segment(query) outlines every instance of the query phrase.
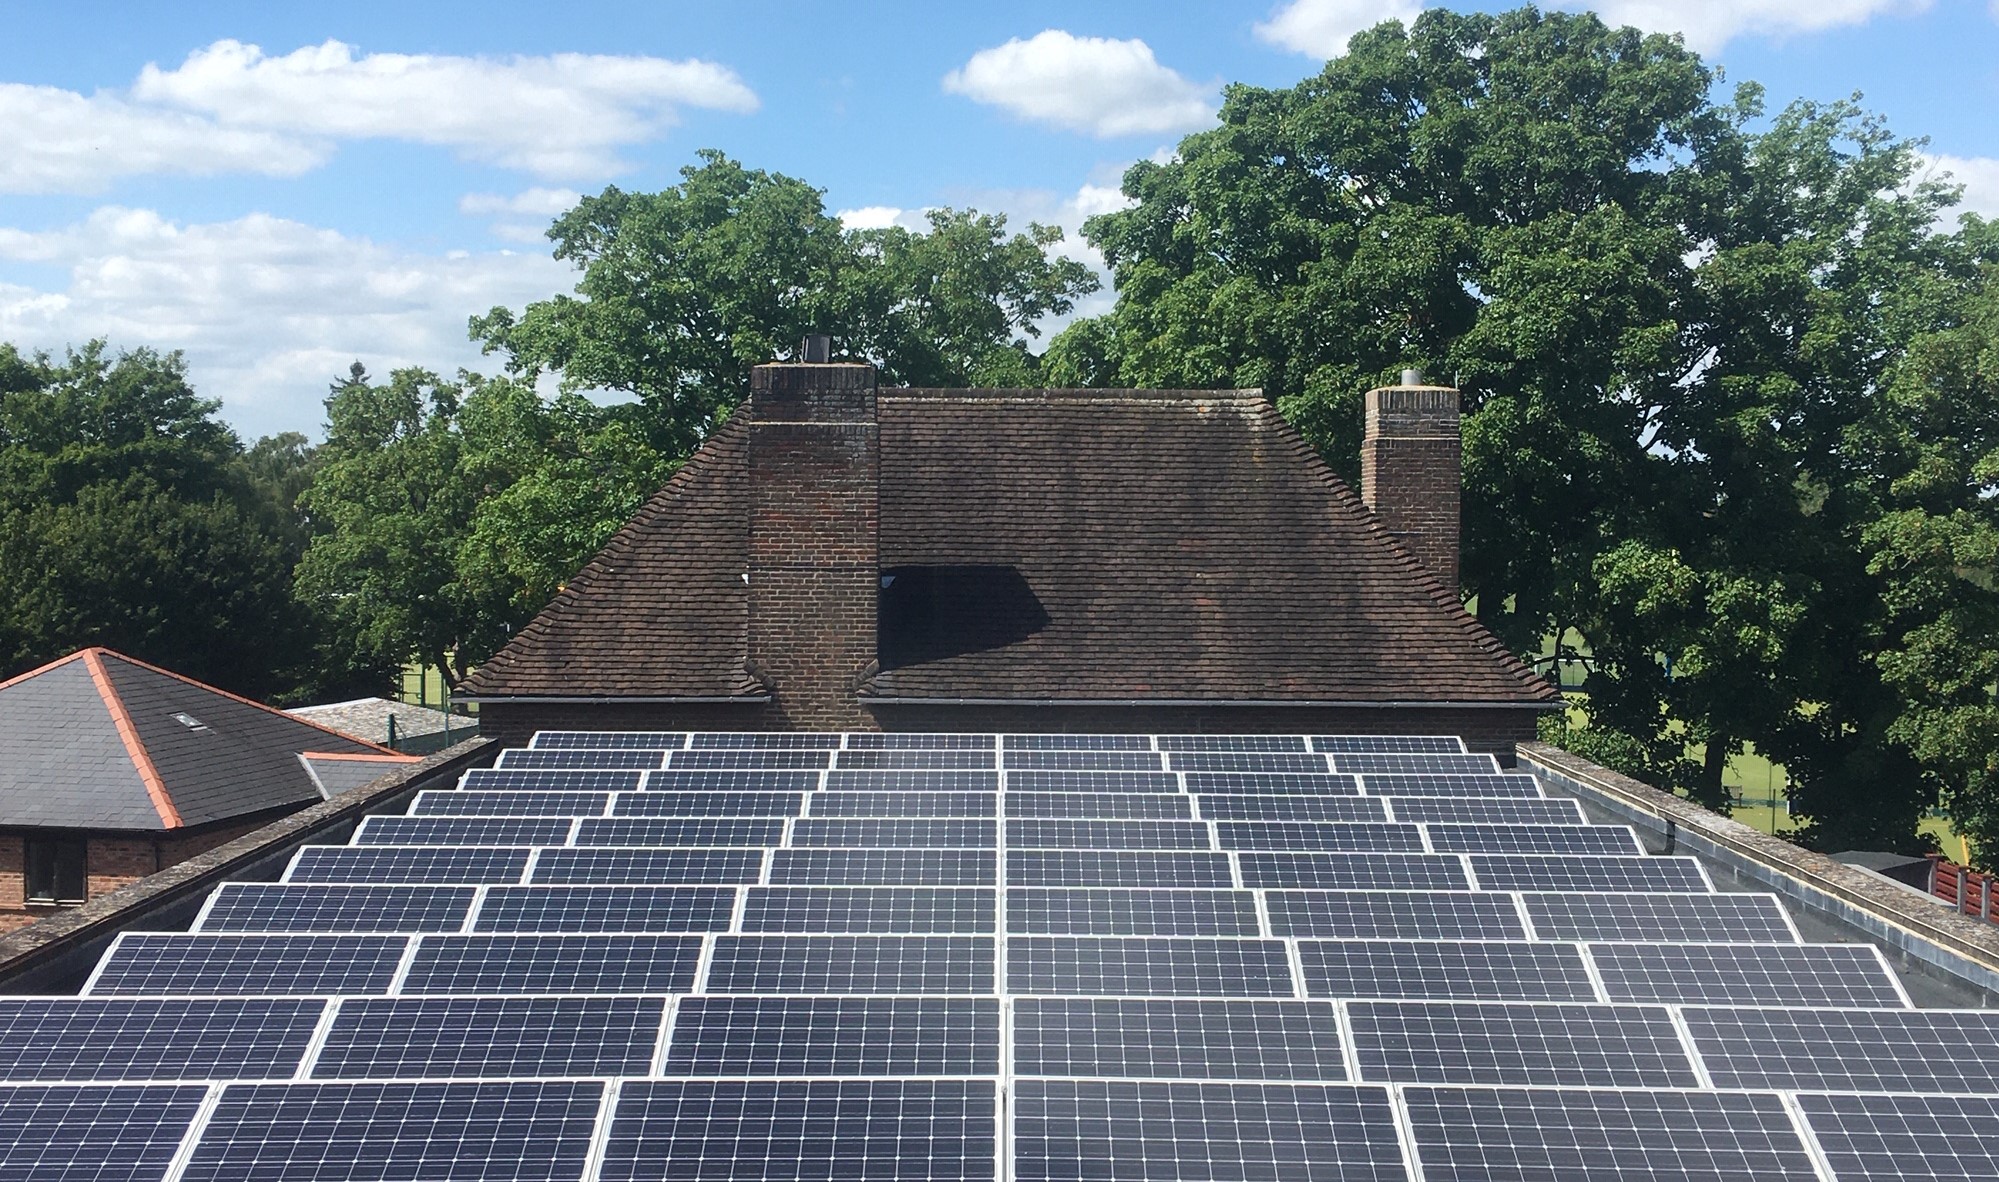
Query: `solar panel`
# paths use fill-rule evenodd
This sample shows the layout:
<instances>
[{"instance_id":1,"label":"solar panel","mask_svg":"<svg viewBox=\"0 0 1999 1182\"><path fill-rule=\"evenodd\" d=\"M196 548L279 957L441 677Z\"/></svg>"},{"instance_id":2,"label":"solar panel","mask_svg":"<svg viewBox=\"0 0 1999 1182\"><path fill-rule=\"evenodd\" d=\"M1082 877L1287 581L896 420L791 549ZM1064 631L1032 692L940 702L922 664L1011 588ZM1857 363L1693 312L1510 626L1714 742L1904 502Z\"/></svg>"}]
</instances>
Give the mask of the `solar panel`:
<instances>
[{"instance_id":1,"label":"solar panel","mask_svg":"<svg viewBox=\"0 0 1999 1182\"><path fill-rule=\"evenodd\" d=\"M964 792L996 792L999 787L999 773L992 771L941 770L875 770L871 771L832 771L826 775L825 788L830 791Z\"/></svg>"},{"instance_id":2,"label":"solar panel","mask_svg":"<svg viewBox=\"0 0 1999 1182\"><path fill-rule=\"evenodd\" d=\"M1058 994L1100 996L1295 996L1285 945L1275 940L1133 937L1010 936L1006 962L1008 991L1018 994Z\"/></svg>"},{"instance_id":3,"label":"solar panel","mask_svg":"<svg viewBox=\"0 0 1999 1182\"><path fill-rule=\"evenodd\" d=\"M1011 770L1007 774L1007 788L1011 792L1136 793L1181 793L1180 776L1160 771Z\"/></svg>"},{"instance_id":4,"label":"solar panel","mask_svg":"<svg viewBox=\"0 0 1999 1182\"><path fill-rule=\"evenodd\" d=\"M719 817L736 818L797 816L804 806L806 794L793 792L770 792L667 790L621 794L614 803L611 815L621 817Z\"/></svg>"},{"instance_id":5,"label":"solar panel","mask_svg":"<svg viewBox=\"0 0 1999 1182\"><path fill-rule=\"evenodd\" d=\"M1925 1091L1989 1093L1994 1062L1999 1062L1999 1011L1865 1009L1859 1010L1741 1007L1689 1007L1682 1011L1697 1051L1717 1087L1803 1089L1876 1092L1907 1091L1915 1083Z\"/></svg>"},{"instance_id":6,"label":"solar panel","mask_svg":"<svg viewBox=\"0 0 1999 1182\"><path fill-rule=\"evenodd\" d=\"M852 750L917 748L941 750L966 749L991 750L996 747L998 735L978 733L884 732L855 732L846 735L846 748Z\"/></svg>"},{"instance_id":7,"label":"solar panel","mask_svg":"<svg viewBox=\"0 0 1999 1182\"><path fill-rule=\"evenodd\" d=\"M0 998L0 1058L10 1082L103 1082L164 1080L289 1078L296 1070L326 1004L320 1000L273 998L226 999L42 998Z\"/></svg>"},{"instance_id":8,"label":"solar panel","mask_svg":"<svg viewBox=\"0 0 1999 1182\"><path fill-rule=\"evenodd\" d=\"M1384 801L1351 796L1317 795L1204 794L1198 797L1199 813L1205 819L1229 821L1292 821L1383 822L1389 820Z\"/></svg>"},{"instance_id":9,"label":"solar panel","mask_svg":"<svg viewBox=\"0 0 1999 1182\"><path fill-rule=\"evenodd\" d=\"M1987 1095L1917 1095L1895 1096L1818 1095L1806 1093L1796 1100L1835 1176L1842 1179L1892 1178L1909 1182L1991 1182L1999 1177L1999 1101Z\"/></svg>"},{"instance_id":10,"label":"solar panel","mask_svg":"<svg viewBox=\"0 0 1999 1182\"><path fill-rule=\"evenodd\" d=\"M385 885L319 885L223 883L211 897L194 929L200 931L320 931L354 934L382 932L439 932L459 930L475 897L475 888Z\"/></svg>"},{"instance_id":11,"label":"solar panel","mask_svg":"<svg viewBox=\"0 0 1999 1182\"><path fill-rule=\"evenodd\" d=\"M1267 891L1265 900L1274 936L1356 940L1391 939L1486 940L1525 939L1527 935L1510 896L1501 894L1443 891L1286 891Z\"/></svg>"},{"instance_id":12,"label":"solar panel","mask_svg":"<svg viewBox=\"0 0 1999 1182\"><path fill-rule=\"evenodd\" d=\"M1362 1079L1388 1082L1547 1085L1570 1087L1696 1087L1700 1085L1664 1008L1592 1004L1354 1001L1347 1008Z\"/></svg>"},{"instance_id":13,"label":"solar panel","mask_svg":"<svg viewBox=\"0 0 1999 1182\"><path fill-rule=\"evenodd\" d=\"M761 849L736 848L655 849L602 847L589 849L544 849L538 855L531 881L538 884L657 885L720 885L753 883L761 877L764 855Z\"/></svg>"},{"instance_id":14,"label":"solar panel","mask_svg":"<svg viewBox=\"0 0 1999 1182\"><path fill-rule=\"evenodd\" d=\"M665 1013L665 1000L657 997L580 997L361 998L343 1001L311 1070L314 1078L331 1079L474 1077L548 1077L644 1074L648 1071Z\"/></svg>"},{"instance_id":15,"label":"solar panel","mask_svg":"<svg viewBox=\"0 0 1999 1182\"><path fill-rule=\"evenodd\" d=\"M1017 1076L1083 1076L1099 1078L1138 1078L1326 1081L1347 1079L1335 1008L1328 1003L1281 1000L1149 999L1082 999L1033 997L1016 1000L1013 1012L1014 1071Z\"/></svg>"},{"instance_id":16,"label":"solar panel","mask_svg":"<svg viewBox=\"0 0 1999 1182\"><path fill-rule=\"evenodd\" d=\"M769 882L784 885L868 885L995 886L997 854L993 850L847 849L779 849L773 856Z\"/></svg>"},{"instance_id":17,"label":"solar panel","mask_svg":"<svg viewBox=\"0 0 1999 1182\"><path fill-rule=\"evenodd\" d=\"M1286 735L1163 735L1157 737L1157 749L1168 752L1309 752L1306 741L1302 736Z\"/></svg>"},{"instance_id":18,"label":"solar panel","mask_svg":"<svg viewBox=\"0 0 1999 1182\"><path fill-rule=\"evenodd\" d=\"M208 935L173 933L124 933L100 963L86 992L92 995L141 994L327 995L379 993L387 991L408 942L405 937L333 935Z\"/></svg>"},{"instance_id":19,"label":"solar panel","mask_svg":"<svg viewBox=\"0 0 1999 1182\"><path fill-rule=\"evenodd\" d=\"M534 749L602 749L672 750L687 746L687 734L678 732L606 731L538 731L528 745Z\"/></svg>"},{"instance_id":20,"label":"solar panel","mask_svg":"<svg viewBox=\"0 0 1999 1182\"><path fill-rule=\"evenodd\" d=\"M1300 941L1298 949L1308 996L1335 998L1448 998L1536 1001L1590 1001L1597 996L1584 961L1574 945L1497 941L1371 940Z\"/></svg>"},{"instance_id":21,"label":"solar panel","mask_svg":"<svg viewBox=\"0 0 1999 1182\"><path fill-rule=\"evenodd\" d=\"M452 1182L525 1182L582 1177L605 1084L595 1081L470 1083L321 1083L230 1087L225 1089L184 1176L191 1182L231 1182L302 1177L318 1182L378 1182L389 1179Z\"/></svg>"},{"instance_id":22,"label":"solar panel","mask_svg":"<svg viewBox=\"0 0 1999 1182\"><path fill-rule=\"evenodd\" d=\"M1725 1004L1746 999L1779 999L1797 1006L1906 1008L1910 1003L1872 945L1832 944L1800 945L1604 943L1589 948L1610 1000Z\"/></svg>"},{"instance_id":23,"label":"solar panel","mask_svg":"<svg viewBox=\"0 0 1999 1182\"><path fill-rule=\"evenodd\" d=\"M1524 854L1516 855L1469 855L1470 866L1480 888L1488 890L1623 892L1646 891L1710 892L1714 888L1695 858L1683 856L1599 856L1578 858L1569 856Z\"/></svg>"},{"instance_id":24,"label":"solar panel","mask_svg":"<svg viewBox=\"0 0 1999 1182\"><path fill-rule=\"evenodd\" d=\"M817 817L992 817L998 814L998 798L995 792L934 792L846 791L827 791L814 795L809 802L811 815Z\"/></svg>"},{"instance_id":25,"label":"solar panel","mask_svg":"<svg viewBox=\"0 0 1999 1182\"><path fill-rule=\"evenodd\" d=\"M993 819L808 818L794 822L790 843L796 847L822 846L829 847L991 848L996 844L998 825Z\"/></svg>"},{"instance_id":26,"label":"solar panel","mask_svg":"<svg viewBox=\"0 0 1999 1182\"><path fill-rule=\"evenodd\" d=\"M1008 816L1021 818L1114 819L1184 819L1192 816L1191 799L1178 793L1152 792L1051 792L1009 791L1005 796L1004 804Z\"/></svg>"},{"instance_id":27,"label":"solar panel","mask_svg":"<svg viewBox=\"0 0 1999 1182\"><path fill-rule=\"evenodd\" d=\"M1363 777L1368 795L1399 797L1406 796L1542 797L1543 793L1538 782L1526 774L1405 774L1376 772Z\"/></svg>"},{"instance_id":28,"label":"solar panel","mask_svg":"<svg viewBox=\"0 0 1999 1182\"><path fill-rule=\"evenodd\" d=\"M1333 770L1341 773L1452 775L1497 775L1502 772L1493 756L1486 754L1427 753L1345 753L1329 755Z\"/></svg>"},{"instance_id":29,"label":"solar panel","mask_svg":"<svg viewBox=\"0 0 1999 1182\"><path fill-rule=\"evenodd\" d=\"M684 935L607 935L503 934L430 937L421 941L399 992L407 994L452 993L645 993L686 992L693 987L703 937Z\"/></svg>"},{"instance_id":30,"label":"solar panel","mask_svg":"<svg viewBox=\"0 0 1999 1182\"><path fill-rule=\"evenodd\" d=\"M1353 776L1324 773L1236 772L1195 772L1185 775L1186 791L1202 794L1270 794L1289 796L1306 794L1344 796L1360 795L1359 780Z\"/></svg>"},{"instance_id":31,"label":"solar panel","mask_svg":"<svg viewBox=\"0 0 1999 1182\"><path fill-rule=\"evenodd\" d=\"M1115 886L1174 887L1230 887L1235 885L1226 854L1188 851L1132 851L1050 850L1009 852L1006 859L1008 885L1064 887Z\"/></svg>"},{"instance_id":32,"label":"solar panel","mask_svg":"<svg viewBox=\"0 0 1999 1182\"><path fill-rule=\"evenodd\" d=\"M1378 735L1372 736L1350 735L1326 736L1311 737L1311 750L1323 753L1351 754L1372 753L1461 753L1465 750L1462 740L1456 736L1430 735Z\"/></svg>"},{"instance_id":33,"label":"solar panel","mask_svg":"<svg viewBox=\"0 0 1999 1182\"><path fill-rule=\"evenodd\" d=\"M1296 822L1221 822L1216 825L1222 848L1236 850L1341 851L1346 850L1410 853L1424 851L1422 833L1416 826L1384 823Z\"/></svg>"},{"instance_id":34,"label":"solar panel","mask_svg":"<svg viewBox=\"0 0 1999 1182\"><path fill-rule=\"evenodd\" d=\"M567 792L528 790L460 790L418 792L410 810L411 816L560 817L601 815L610 802L610 793Z\"/></svg>"},{"instance_id":35,"label":"solar panel","mask_svg":"<svg viewBox=\"0 0 1999 1182\"><path fill-rule=\"evenodd\" d=\"M994 992L996 952L993 938L954 936L827 936L759 935L718 937L708 969L707 991L719 993L904 993L961 994Z\"/></svg>"},{"instance_id":36,"label":"solar panel","mask_svg":"<svg viewBox=\"0 0 1999 1182\"><path fill-rule=\"evenodd\" d=\"M643 786L646 791L726 792L780 792L801 793L813 791L820 786L821 772L809 770L773 770L740 769L736 770L658 771L647 774Z\"/></svg>"},{"instance_id":37,"label":"solar panel","mask_svg":"<svg viewBox=\"0 0 1999 1182\"><path fill-rule=\"evenodd\" d=\"M355 845L531 846L565 844L573 824L569 817L418 817L377 815L363 818L352 839Z\"/></svg>"},{"instance_id":38,"label":"solar panel","mask_svg":"<svg viewBox=\"0 0 1999 1182\"><path fill-rule=\"evenodd\" d=\"M1002 746L1009 751L1083 750L1106 751L1145 751L1154 750L1151 736L1140 734L1012 734L1003 737Z\"/></svg>"},{"instance_id":39,"label":"solar panel","mask_svg":"<svg viewBox=\"0 0 1999 1182\"><path fill-rule=\"evenodd\" d=\"M992 934L996 926L996 893L990 888L940 887L771 887L750 889L739 930L746 932L813 934Z\"/></svg>"},{"instance_id":40,"label":"solar panel","mask_svg":"<svg viewBox=\"0 0 1999 1182\"><path fill-rule=\"evenodd\" d=\"M783 839L784 820L772 818L749 819L695 817L619 817L581 820L577 824L575 845L580 846L773 846Z\"/></svg>"},{"instance_id":41,"label":"solar panel","mask_svg":"<svg viewBox=\"0 0 1999 1182\"><path fill-rule=\"evenodd\" d=\"M1265 774L1312 774L1329 772L1326 757L1302 752L1245 752L1212 750L1174 753L1168 756L1170 769L1182 772L1258 773Z\"/></svg>"},{"instance_id":42,"label":"solar panel","mask_svg":"<svg viewBox=\"0 0 1999 1182\"><path fill-rule=\"evenodd\" d=\"M836 756L834 766L841 770L982 770L996 768L996 756L991 750L969 750L963 749L929 750L895 748L842 751Z\"/></svg>"},{"instance_id":43,"label":"solar panel","mask_svg":"<svg viewBox=\"0 0 1999 1182\"><path fill-rule=\"evenodd\" d=\"M1774 1095L1641 1091L1438 1088L1404 1089L1417 1154L1426 1179L1448 1182L1541 1182L1567 1176L1617 1180L1701 1179L1710 1182L1816 1181L1818 1174L1780 1099Z\"/></svg>"},{"instance_id":44,"label":"solar panel","mask_svg":"<svg viewBox=\"0 0 1999 1182\"><path fill-rule=\"evenodd\" d=\"M1455 824L1439 823L1426 826L1432 847L1440 852L1561 854L1582 855L1643 855L1645 851L1630 826L1619 825Z\"/></svg>"},{"instance_id":45,"label":"solar panel","mask_svg":"<svg viewBox=\"0 0 1999 1182\"><path fill-rule=\"evenodd\" d=\"M288 883L358 883L450 885L519 882L531 853L525 848L481 847L400 847L304 846L298 851L282 880Z\"/></svg>"},{"instance_id":46,"label":"solar panel","mask_svg":"<svg viewBox=\"0 0 1999 1182\"><path fill-rule=\"evenodd\" d=\"M165 1176L186 1130L193 1121L205 1094L203 1087L145 1086L123 1087L27 1086L0 1088L0 1175L12 1182L155 1182Z\"/></svg>"},{"instance_id":47,"label":"solar panel","mask_svg":"<svg viewBox=\"0 0 1999 1182\"><path fill-rule=\"evenodd\" d=\"M1759 893L1696 894L1530 893L1522 896L1530 919L1539 938L1606 941L1623 940L1677 942L1793 943L1799 938L1774 895Z\"/></svg>"},{"instance_id":48,"label":"solar panel","mask_svg":"<svg viewBox=\"0 0 1999 1182\"><path fill-rule=\"evenodd\" d=\"M631 770L573 770L506 768L502 769L476 769L466 772L459 782L462 790L478 790L602 791L606 792L636 790L645 778L646 772Z\"/></svg>"},{"instance_id":49,"label":"solar panel","mask_svg":"<svg viewBox=\"0 0 1999 1182\"><path fill-rule=\"evenodd\" d=\"M676 1013L663 1074L670 1076L768 1076L997 1075L1001 1062L1000 1009L997 997L695 996L683 1000Z\"/></svg>"},{"instance_id":50,"label":"solar panel","mask_svg":"<svg viewBox=\"0 0 1999 1182\"><path fill-rule=\"evenodd\" d=\"M1247 852L1237 855L1244 886L1254 888L1340 890L1465 890L1471 887L1460 858L1448 855L1402 855L1386 858L1376 854L1345 852Z\"/></svg>"},{"instance_id":51,"label":"solar panel","mask_svg":"<svg viewBox=\"0 0 1999 1182\"><path fill-rule=\"evenodd\" d=\"M1007 930L1014 934L1172 936L1256 936L1262 933L1253 896L1247 891L1208 889L1128 888L1053 889L1047 888L1017 888L1007 891Z\"/></svg>"},{"instance_id":52,"label":"solar panel","mask_svg":"<svg viewBox=\"0 0 1999 1182\"><path fill-rule=\"evenodd\" d=\"M501 769L620 770L658 768L666 766L666 753L659 751L604 749L562 749L534 750L510 748L501 753L495 766Z\"/></svg>"},{"instance_id":53,"label":"solar panel","mask_svg":"<svg viewBox=\"0 0 1999 1182\"><path fill-rule=\"evenodd\" d=\"M472 930L482 932L697 932L726 930L730 924L737 892L733 888L706 886L620 886L540 886L491 888L480 905Z\"/></svg>"},{"instance_id":54,"label":"solar panel","mask_svg":"<svg viewBox=\"0 0 1999 1182\"><path fill-rule=\"evenodd\" d=\"M995 1081L974 1079L906 1080L652 1081L625 1083L611 1127L600 1175L603 1182L651 1182L664 1178L702 1182L826 1182L833 1179L872 1182L990 1182L997 1172L998 1110Z\"/></svg>"},{"instance_id":55,"label":"solar panel","mask_svg":"<svg viewBox=\"0 0 1999 1182\"><path fill-rule=\"evenodd\" d=\"M1115 850L1208 850L1213 848L1209 827L1203 822L1163 820L1086 820L1041 818L1009 820L1006 824L1006 840L1009 847L1017 849L1058 849L1065 848Z\"/></svg>"},{"instance_id":56,"label":"solar panel","mask_svg":"<svg viewBox=\"0 0 1999 1182\"><path fill-rule=\"evenodd\" d=\"M805 750L820 751L836 750L842 746L842 737L839 733L787 732L703 732L694 734L689 745L697 749L759 751Z\"/></svg>"},{"instance_id":57,"label":"solar panel","mask_svg":"<svg viewBox=\"0 0 1999 1182\"><path fill-rule=\"evenodd\" d=\"M1142 771L1165 770L1159 754L1143 750L1009 750L1003 754L1003 766L1009 770L1038 771Z\"/></svg>"},{"instance_id":58,"label":"solar panel","mask_svg":"<svg viewBox=\"0 0 1999 1182\"><path fill-rule=\"evenodd\" d=\"M1393 810L1395 820L1405 822L1476 823L1502 825L1537 824L1541 825L1584 824L1587 820L1578 802L1567 799L1490 798L1443 796L1387 798L1383 803Z\"/></svg>"},{"instance_id":59,"label":"solar panel","mask_svg":"<svg viewBox=\"0 0 1999 1182\"><path fill-rule=\"evenodd\" d=\"M1016 1090L1014 1166L1019 1182L1072 1182L1082 1176L1097 1182L1218 1182L1236 1180L1335 1182L1403 1182L1407 1175L1388 1093L1381 1088L1276 1084L1037 1079L1021 1081Z\"/></svg>"},{"instance_id":60,"label":"solar panel","mask_svg":"<svg viewBox=\"0 0 1999 1182\"><path fill-rule=\"evenodd\" d=\"M822 769L830 766L832 752L819 750L765 749L706 749L675 752L666 766L675 771Z\"/></svg>"}]
</instances>

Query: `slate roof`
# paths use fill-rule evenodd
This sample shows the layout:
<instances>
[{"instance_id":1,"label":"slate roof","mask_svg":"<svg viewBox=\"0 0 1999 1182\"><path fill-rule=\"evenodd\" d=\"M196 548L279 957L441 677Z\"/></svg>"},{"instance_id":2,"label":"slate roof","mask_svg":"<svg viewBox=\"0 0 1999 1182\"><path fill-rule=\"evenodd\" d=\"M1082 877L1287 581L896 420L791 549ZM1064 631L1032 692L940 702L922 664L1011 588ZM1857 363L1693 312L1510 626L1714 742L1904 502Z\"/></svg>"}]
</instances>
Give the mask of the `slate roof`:
<instances>
[{"instance_id":1,"label":"slate roof","mask_svg":"<svg viewBox=\"0 0 1999 1182\"><path fill-rule=\"evenodd\" d=\"M322 793L299 755L309 752L403 757L106 649L90 647L0 684L0 826L157 832L192 827L318 801Z\"/></svg>"},{"instance_id":2,"label":"slate roof","mask_svg":"<svg viewBox=\"0 0 1999 1182\"><path fill-rule=\"evenodd\" d=\"M899 699L1496 703L1527 706L1554 701L1556 692L1511 655L1396 541L1259 392L883 389L877 399L880 439L881 668L863 695ZM744 698L765 690L744 666L747 631L747 434L739 418L714 435L538 618L467 682L474 696L635 695Z\"/></svg>"}]
</instances>

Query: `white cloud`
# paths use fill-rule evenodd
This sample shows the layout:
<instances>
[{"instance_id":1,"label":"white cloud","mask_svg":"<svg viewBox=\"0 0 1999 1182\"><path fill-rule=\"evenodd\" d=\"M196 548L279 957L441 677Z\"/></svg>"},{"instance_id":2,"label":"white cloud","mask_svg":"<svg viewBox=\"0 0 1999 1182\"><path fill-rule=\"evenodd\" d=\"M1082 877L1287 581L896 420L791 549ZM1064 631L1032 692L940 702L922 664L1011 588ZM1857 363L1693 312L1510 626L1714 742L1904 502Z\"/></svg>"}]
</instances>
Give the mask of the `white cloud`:
<instances>
[{"instance_id":1,"label":"white cloud","mask_svg":"<svg viewBox=\"0 0 1999 1182\"><path fill-rule=\"evenodd\" d=\"M648 57L570 54L505 59L385 53L357 55L353 47L333 40L274 58L254 45L224 39L193 53L175 70L148 64L132 89L138 98L208 113L226 125L338 138L388 138L454 148L468 158L549 176L597 176L620 168L617 148L653 139L675 123L682 106L748 113L757 107L757 97L730 68L711 62Z\"/></svg>"},{"instance_id":2,"label":"white cloud","mask_svg":"<svg viewBox=\"0 0 1999 1182\"><path fill-rule=\"evenodd\" d=\"M891 206L868 206L854 209L839 210L834 215L847 230L859 230L880 229L898 225L908 229L922 230L927 228L922 209L907 209Z\"/></svg>"},{"instance_id":3,"label":"white cloud","mask_svg":"<svg viewBox=\"0 0 1999 1182\"><path fill-rule=\"evenodd\" d=\"M1960 204L1946 214L1946 222L1954 226L1958 214L1966 212L1976 213L1987 219L1999 218L1999 158L1936 155L1926 158L1927 167L1918 179L1937 179L1964 186Z\"/></svg>"},{"instance_id":4,"label":"white cloud","mask_svg":"<svg viewBox=\"0 0 1999 1182\"><path fill-rule=\"evenodd\" d=\"M981 50L943 79L944 90L1004 109L1023 119L1104 137L1186 131L1208 123L1215 115L1214 86L1199 86L1158 62L1145 41L1072 36L1066 31L1050 28L1027 40L1013 39L999 46Z\"/></svg>"},{"instance_id":5,"label":"white cloud","mask_svg":"<svg viewBox=\"0 0 1999 1182\"><path fill-rule=\"evenodd\" d=\"M224 127L198 115L141 106L112 95L87 96L53 87L0 83L0 127L7 128L7 146L0 153L0 193L97 192L118 177L149 173L210 174L228 172L251 172L280 176L297 175L323 162L330 147L260 130Z\"/></svg>"},{"instance_id":6,"label":"white cloud","mask_svg":"<svg viewBox=\"0 0 1999 1182\"><path fill-rule=\"evenodd\" d=\"M248 436L289 429L316 431L327 385L358 358L379 375L399 365L420 364L447 372L460 365L494 371L497 358L482 358L464 331L467 317L499 304L517 307L571 286L575 273L545 253L482 252L424 255L265 214L206 224L178 224L150 210L104 207L77 224L37 233L0 228L0 259L56 268L66 280L43 288L0 282L0 338L27 348L56 349L102 335L118 347L184 348L198 391L224 400L224 415Z\"/></svg>"},{"instance_id":7,"label":"white cloud","mask_svg":"<svg viewBox=\"0 0 1999 1182\"><path fill-rule=\"evenodd\" d=\"M1344 53L1349 39L1354 33L1386 20L1394 19L1409 25L1419 15L1423 6L1422 0L1292 0L1254 28L1256 35L1266 42L1321 59L1336 57Z\"/></svg>"},{"instance_id":8,"label":"white cloud","mask_svg":"<svg viewBox=\"0 0 1999 1182\"><path fill-rule=\"evenodd\" d=\"M581 199L582 194L570 189L536 187L511 195L484 193L465 194L458 202L459 212L473 216L496 215L488 228L495 237L511 242L541 244L545 242L550 223L555 217L568 211Z\"/></svg>"},{"instance_id":9,"label":"white cloud","mask_svg":"<svg viewBox=\"0 0 1999 1182\"><path fill-rule=\"evenodd\" d=\"M1743 35L1782 36L1863 24L1879 15L1915 13L1928 9L1931 0L1586 0L1574 0L1557 6L1594 9L1608 25L1632 25L1648 31L1682 34L1690 48L1705 54L1721 50L1730 40Z\"/></svg>"}]
</instances>

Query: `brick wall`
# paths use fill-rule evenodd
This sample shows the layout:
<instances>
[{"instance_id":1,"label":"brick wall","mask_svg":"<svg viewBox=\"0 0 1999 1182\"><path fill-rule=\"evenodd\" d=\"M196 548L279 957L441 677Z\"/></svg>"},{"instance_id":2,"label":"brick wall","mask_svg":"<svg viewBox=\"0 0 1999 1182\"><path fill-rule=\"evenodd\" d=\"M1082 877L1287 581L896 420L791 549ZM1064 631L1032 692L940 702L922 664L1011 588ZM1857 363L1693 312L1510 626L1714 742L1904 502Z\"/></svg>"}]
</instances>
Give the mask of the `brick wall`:
<instances>
[{"instance_id":1,"label":"brick wall","mask_svg":"<svg viewBox=\"0 0 1999 1182\"><path fill-rule=\"evenodd\" d=\"M261 815L191 832L156 837L124 834L85 834L86 898L94 898L223 844L270 821L272 814ZM12 930L63 909L61 905L29 904L25 901L25 837L18 833L0 835L0 932Z\"/></svg>"},{"instance_id":2,"label":"brick wall","mask_svg":"<svg viewBox=\"0 0 1999 1182\"><path fill-rule=\"evenodd\" d=\"M1459 393L1444 387L1407 386L1372 389L1365 394L1366 420L1362 457L1361 496L1392 534L1451 589L1458 587L1462 470Z\"/></svg>"}]
</instances>

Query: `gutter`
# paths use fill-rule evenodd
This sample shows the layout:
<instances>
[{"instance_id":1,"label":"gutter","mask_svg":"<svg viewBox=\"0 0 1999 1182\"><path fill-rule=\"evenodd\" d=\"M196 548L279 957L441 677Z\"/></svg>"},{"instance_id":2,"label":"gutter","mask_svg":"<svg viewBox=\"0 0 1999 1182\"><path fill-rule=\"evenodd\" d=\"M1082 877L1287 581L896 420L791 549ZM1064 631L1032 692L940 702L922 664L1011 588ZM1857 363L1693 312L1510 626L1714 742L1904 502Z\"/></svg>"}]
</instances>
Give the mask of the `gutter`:
<instances>
[{"instance_id":1,"label":"gutter","mask_svg":"<svg viewBox=\"0 0 1999 1182\"><path fill-rule=\"evenodd\" d=\"M764 704L772 701L772 696L768 693L756 695L684 696L650 695L454 695L453 701L486 704L502 703L506 704L525 703L559 704L612 705L624 703L643 704Z\"/></svg>"},{"instance_id":2,"label":"gutter","mask_svg":"<svg viewBox=\"0 0 1999 1182\"><path fill-rule=\"evenodd\" d=\"M1270 699L1138 698L1021 698L921 697L861 695L858 700L864 705L1002 707L1184 707L1281 708L1519 710L1545 712L1561 708L1561 701L1512 703L1403 700L1378 701Z\"/></svg>"}]
</instances>

